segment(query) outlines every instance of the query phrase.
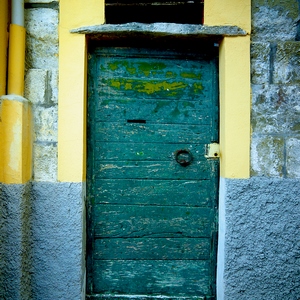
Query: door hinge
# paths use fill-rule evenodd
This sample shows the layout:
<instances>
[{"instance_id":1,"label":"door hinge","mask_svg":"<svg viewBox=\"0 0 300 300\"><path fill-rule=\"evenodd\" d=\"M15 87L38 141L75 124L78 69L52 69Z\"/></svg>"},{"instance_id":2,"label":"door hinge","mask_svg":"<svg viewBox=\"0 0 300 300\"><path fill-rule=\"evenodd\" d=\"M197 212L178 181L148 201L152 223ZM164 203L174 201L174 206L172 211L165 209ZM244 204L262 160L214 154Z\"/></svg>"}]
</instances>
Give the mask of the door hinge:
<instances>
[{"instance_id":1,"label":"door hinge","mask_svg":"<svg viewBox=\"0 0 300 300\"><path fill-rule=\"evenodd\" d=\"M219 158L220 156L220 147L218 143L210 143L212 144L207 144L206 146L205 157L208 158Z\"/></svg>"}]
</instances>

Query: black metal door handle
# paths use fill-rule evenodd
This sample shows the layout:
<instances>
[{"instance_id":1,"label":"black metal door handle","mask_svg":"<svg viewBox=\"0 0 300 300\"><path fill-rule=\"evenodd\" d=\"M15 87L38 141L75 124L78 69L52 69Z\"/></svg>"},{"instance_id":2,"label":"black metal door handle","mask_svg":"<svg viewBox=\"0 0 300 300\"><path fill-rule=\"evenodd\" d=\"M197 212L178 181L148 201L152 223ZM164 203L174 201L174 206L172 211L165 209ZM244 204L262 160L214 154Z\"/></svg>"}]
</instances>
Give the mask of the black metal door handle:
<instances>
[{"instance_id":1,"label":"black metal door handle","mask_svg":"<svg viewBox=\"0 0 300 300\"><path fill-rule=\"evenodd\" d=\"M191 164L191 163L193 159L192 153L189 150L185 149L180 149L182 150L177 150L175 153L175 159L180 165L185 167Z\"/></svg>"}]
</instances>

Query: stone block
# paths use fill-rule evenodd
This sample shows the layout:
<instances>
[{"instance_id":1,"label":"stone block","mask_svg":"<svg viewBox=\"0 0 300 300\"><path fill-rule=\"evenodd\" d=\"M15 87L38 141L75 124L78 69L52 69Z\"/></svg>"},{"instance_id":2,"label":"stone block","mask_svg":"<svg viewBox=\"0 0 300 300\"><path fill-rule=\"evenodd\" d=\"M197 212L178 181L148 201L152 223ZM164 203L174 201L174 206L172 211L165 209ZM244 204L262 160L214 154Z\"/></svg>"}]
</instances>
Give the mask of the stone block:
<instances>
[{"instance_id":1,"label":"stone block","mask_svg":"<svg viewBox=\"0 0 300 300\"><path fill-rule=\"evenodd\" d=\"M55 182L57 178L57 147L56 143L34 143L33 152L33 177L34 181L38 181Z\"/></svg>"},{"instance_id":2,"label":"stone block","mask_svg":"<svg viewBox=\"0 0 300 300\"><path fill-rule=\"evenodd\" d=\"M30 69L26 71L25 80L25 89L24 94L25 98L31 101L34 105L38 105L51 106L58 104L58 70L54 69L53 70L35 69Z\"/></svg>"},{"instance_id":3,"label":"stone block","mask_svg":"<svg viewBox=\"0 0 300 300\"><path fill-rule=\"evenodd\" d=\"M58 74L58 70L54 69L53 68L50 72L49 70L49 80L48 85L49 101L54 104L57 104L58 102L58 83L59 85L58 79L59 81Z\"/></svg>"},{"instance_id":4,"label":"stone block","mask_svg":"<svg viewBox=\"0 0 300 300\"><path fill-rule=\"evenodd\" d=\"M56 142L57 140L58 115L57 106L48 107L38 106L33 109L34 119L34 131L35 135L34 137L36 141Z\"/></svg>"},{"instance_id":5,"label":"stone block","mask_svg":"<svg viewBox=\"0 0 300 300\"><path fill-rule=\"evenodd\" d=\"M25 25L27 33L26 36L26 68L51 69L58 69L58 11L53 9L45 8L25 9Z\"/></svg>"},{"instance_id":6,"label":"stone block","mask_svg":"<svg viewBox=\"0 0 300 300\"><path fill-rule=\"evenodd\" d=\"M291 178L300 178L300 154L299 156L300 150L300 139L298 138L288 138L286 142L286 154L287 158L286 164L287 172L287 176Z\"/></svg>"},{"instance_id":7,"label":"stone block","mask_svg":"<svg viewBox=\"0 0 300 300\"><path fill-rule=\"evenodd\" d=\"M283 138L278 137L266 136L260 137L253 137L251 145L251 175L254 176L279 177L283 177L284 173L283 169L284 165L284 142Z\"/></svg>"},{"instance_id":8,"label":"stone block","mask_svg":"<svg viewBox=\"0 0 300 300\"><path fill-rule=\"evenodd\" d=\"M254 84L265 84L269 82L270 64L269 56L270 54L270 44L268 43L252 43L251 46L251 82Z\"/></svg>"},{"instance_id":9,"label":"stone block","mask_svg":"<svg viewBox=\"0 0 300 300\"><path fill-rule=\"evenodd\" d=\"M48 3L57 2L60 0L25 0L24 3Z\"/></svg>"},{"instance_id":10,"label":"stone block","mask_svg":"<svg viewBox=\"0 0 300 300\"><path fill-rule=\"evenodd\" d=\"M277 0L253 0L252 3L252 41L282 41L295 40L297 33L297 28L295 22L298 15L298 0L289 0L285 1Z\"/></svg>"},{"instance_id":11,"label":"stone block","mask_svg":"<svg viewBox=\"0 0 300 300\"><path fill-rule=\"evenodd\" d=\"M283 84L283 83L294 84L300 84L300 41L293 41L295 42L290 42L278 43L277 48L274 64L274 73L273 75L274 83Z\"/></svg>"},{"instance_id":12,"label":"stone block","mask_svg":"<svg viewBox=\"0 0 300 300\"><path fill-rule=\"evenodd\" d=\"M251 123L254 134L296 134L300 133L300 85L252 85L252 106Z\"/></svg>"},{"instance_id":13,"label":"stone block","mask_svg":"<svg viewBox=\"0 0 300 300\"><path fill-rule=\"evenodd\" d=\"M47 70L39 69L30 69L26 72L25 81L25 87L24 94L25 98L29 100L34 104L44 104L45 102L45 97L47 92L48 76L48 72Z\"/></svg>"}]
</instances>

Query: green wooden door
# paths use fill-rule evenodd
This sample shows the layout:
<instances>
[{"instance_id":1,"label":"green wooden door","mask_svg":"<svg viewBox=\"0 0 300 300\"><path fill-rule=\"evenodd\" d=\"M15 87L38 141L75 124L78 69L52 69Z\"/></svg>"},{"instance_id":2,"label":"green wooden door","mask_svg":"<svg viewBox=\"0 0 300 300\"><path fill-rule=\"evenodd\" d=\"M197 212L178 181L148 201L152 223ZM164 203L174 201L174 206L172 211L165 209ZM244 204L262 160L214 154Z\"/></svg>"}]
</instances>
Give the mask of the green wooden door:
<instances>
[{"instance_id":1,"label":"green wooden door","mask_svg":"<svg viewBox=\"0 0 300 300\"><path fill-rule=\"evenodd\" d=\"M218 141L218 96L216 58L199 53L117 48L96 48L89 56L88 139L88 175L87 180L88 210L88 260L87 298L96 299L158 298L163 296L169 299L215 299L216 240L217 220L218 160L205 158L205 145Z\"/></svg>"}]
</instances>

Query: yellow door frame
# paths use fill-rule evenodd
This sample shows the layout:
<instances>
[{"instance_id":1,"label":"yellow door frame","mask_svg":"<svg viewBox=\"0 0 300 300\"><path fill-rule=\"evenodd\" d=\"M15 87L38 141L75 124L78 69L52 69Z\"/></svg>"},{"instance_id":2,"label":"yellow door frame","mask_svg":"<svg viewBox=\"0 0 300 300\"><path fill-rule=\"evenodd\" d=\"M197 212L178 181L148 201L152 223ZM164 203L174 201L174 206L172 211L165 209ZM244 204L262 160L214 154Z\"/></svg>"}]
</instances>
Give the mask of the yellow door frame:
<instances>
[{"instance_id":1,"label":"yellow door frame","mask_svg":"<svg viewBox=\"0 0 300 300\"><path fill-rule=\"evenodd\" d=\"M206 0L204 10L204 24L210 26L216 26L235 25L245 30L249 34L245 36L233 37L224 37L220 45L219 62L220 109L220 160L221 176L225 178L248 178L250 174L250 105L251 101L250 78L250 44L251 16L251 0ZM85 35L70 33L70 30L84 26L104 24L105 20L104 9L104 0L91 0L87 2L83 0L60 0L59 45L59 92L58 155L58 180L64 182L82 182L86 180L86 124L87 44Z\"/></svg>"}]
</instances>

